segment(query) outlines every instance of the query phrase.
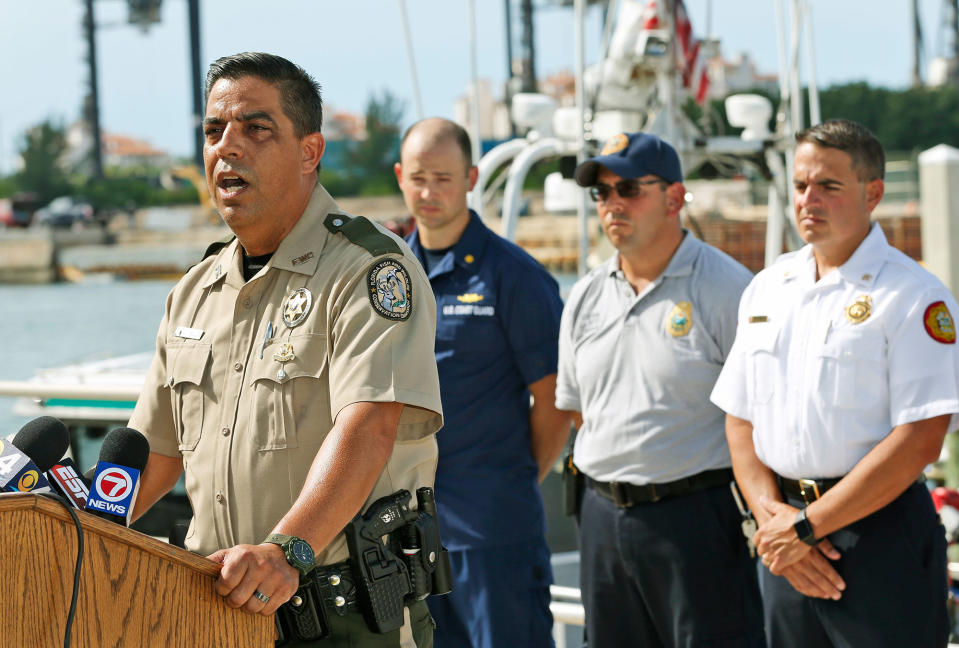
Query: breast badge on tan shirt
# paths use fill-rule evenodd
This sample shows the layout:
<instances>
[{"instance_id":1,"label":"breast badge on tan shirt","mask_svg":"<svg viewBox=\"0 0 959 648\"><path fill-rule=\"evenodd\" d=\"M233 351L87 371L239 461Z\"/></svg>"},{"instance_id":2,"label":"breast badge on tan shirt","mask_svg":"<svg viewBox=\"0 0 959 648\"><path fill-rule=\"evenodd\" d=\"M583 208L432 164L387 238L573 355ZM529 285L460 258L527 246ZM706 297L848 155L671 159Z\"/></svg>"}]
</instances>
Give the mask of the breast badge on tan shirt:
<instances>
[{"instance_id":1,"label":"breast badge on tan shirt","mask_svg":"<svg viewBox=\"0 0 959 648\"><path fill-rule=\"evenodd\" d=\"M286 299L282 309L284 323L290 328L294 328L303 322L309 314L312 304L312 295L308 289L304 288L300 288L292 291Z\"/></svg>"},{"instance_id":2,"label":"breast badge on tan shirt","mask_svg":"<svg viewBox=\"0 0 959 648\"><path fill-rule=\"evenodd\" d=\"M412 312L413 305L412 284L409 274L402 264L393 259L385 259L373 266L369 272L367 280L368 284L370 300L374 310L382 317L393 320L405 320L409 318Z\"/></svg>"},{"instance_id":3,"label":"breast badge on tan shirt","mask_svg":"<svg viewBox=\"0 0 959 648\"><path fill-rule=\"evenodd\" d=\"M848 320L853 324L858 324L868 319L871 314L872 298L867 295L860 295L855 302L846 308L845 313Z\"/></svg>"},{"instance_id":4,"label":"breast badge on tan shirt","mask_svg":"<svg viewBox=\"0 0 959 648\"><path fill-rule=\"evenodd\" d=\"M676 304L670 313L667 319L666 326L667 331L674 337L679 337L687 335L693 325L692 316L692 304L687 301L683 301Z\"/></svg>"},{"instance_id":5,"label":"breast badge on tan shirt","mask_svg":"<svg viewBox=\"0 0 959 648\"><path fill-rule=\"evenodd\" d=\"M954 322L946 305L943 301L938 301L931 304L926 308L923 319L923 323L928 335L938 342L945 344L954 344L956 340L956 335Z\"/></svg>"}]
</instances>

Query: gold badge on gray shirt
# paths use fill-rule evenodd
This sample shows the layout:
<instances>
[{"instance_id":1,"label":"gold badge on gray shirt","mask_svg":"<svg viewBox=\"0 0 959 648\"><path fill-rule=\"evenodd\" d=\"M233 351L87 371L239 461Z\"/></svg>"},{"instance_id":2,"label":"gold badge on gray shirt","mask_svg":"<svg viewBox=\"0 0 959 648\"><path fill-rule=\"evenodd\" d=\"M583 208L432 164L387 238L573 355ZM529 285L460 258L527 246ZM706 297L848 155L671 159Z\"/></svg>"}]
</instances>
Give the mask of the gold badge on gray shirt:
<instances>
[{"instance_id":1,"label":"gold badge on gray shirt","mask_svg":"<svg viewBox=\"0 0 959 648\"><path fill-rule=\"evenodd\" d=\"M676 304L668 316L666 326L667 331L674 337L679 337L687 335L691 328L693 323L692 318L692 304L687 301L683 301Z\"/></svg>"}]
</instances>

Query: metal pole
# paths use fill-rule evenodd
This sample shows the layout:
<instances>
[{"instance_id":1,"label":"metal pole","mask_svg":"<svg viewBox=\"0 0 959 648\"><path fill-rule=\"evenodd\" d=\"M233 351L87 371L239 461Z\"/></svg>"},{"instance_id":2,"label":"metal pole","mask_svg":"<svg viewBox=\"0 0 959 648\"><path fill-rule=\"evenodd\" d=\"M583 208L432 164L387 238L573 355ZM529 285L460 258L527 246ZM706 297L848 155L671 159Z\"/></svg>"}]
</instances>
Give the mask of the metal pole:
<instances>
[{"instance_id":1,"label":"metal pole","mask_svg":"<svg viewBox=\"0 0 959 648\"><path fill-rule=\"evenodd\" d=\"M194 133L195 150L194 155L194 162L198 168L202 170L204 166L203 155L203 146L204 140L202 124L204 112L203 100L204 90L204 80L201 72L199 0L188 0L188 13L190 40L191 67Z\"/></svg>"},{"instance_id":2,"label":"metal pole","mask_svg":"<svg viewBox=\"0 0 959 648\"><path fill-rule=\"evenodd\" d=\"M913 24L913 45L912 78L912 88L918 88L922 86L921 68L920 57L921 59L922 38L918 4L919 0L912 0L910 4Z\"/></svg>"},{"instance_id":3,"label":"metal pole","mask_svg":"<svg viewBox=\"0 0 959 648\"><path fill-rule=\"evenodd\" d=\"M584 83L585 59L585 0L574 0L575 28L575 63L576 67L575 86L576 104L579 110L578 121L578 140L576 148L577 162L581 164L585 159L585 143L586 133L585 126L586 112ZM577 206L577 212L579 239L578 276L584 276L587 271L587 261L589 241L588 230L588 207L586 191L582 189Z\"/></svg>"},{"instance_id":4,"label":"metal pole","mask_svg":"<svg viewBox=\"0 0 959 648\"><path fill-rule=\"evenodd\" d=\"M521 87L523 92L536 92L535 51L533 16L533 7L532 0L522 0L520 5L522 25L522 43L524 50L525 60L521 79L522 83Z\"/></svg>"},{"instance_id":5,"label":"metal pole","mask_svg":"<svg viewBox=\"0 0 959 648\"><path fill-rule=\"evenodd\" d=\"M511 110L513 90L513 80L514 76L513 67L513 52L511 10L512 0L504 0L506 51L507 64L506 87L504 92L507 111L509 118L511 136L515 137L517 133L515 123L513 120Z\"/></svg>"},{"instance_id":6,"label":"metal pole","mask_svg":"<svg viewBox=\"0 0 959 648\"><path fill-rule=\"evenodd\" d=\"M104 176L102 153L102 140L99 117L99 110L96 53L95 40L95 20L93 0L85 0L86 10L84 25L88 51L89 77L89 102L86 116L90 123L92 142L93 177L101 180Z\"/></svg>"},{"instance_id":7,"label":"metal pole","mask_svg":"<svg viewBox=\"0 0 959 648\"><path fill-rule=\"evenodd\" d=\"M815 65L815 56L814 41L812 33L813 23L811 13L812 12L811 5L807 0L803 0L802 4L803 14L805 21L804 27L806 40L806 47L808 59L808 95L809 105L810 125L815 125L821 123L821 119L820 102L816 80Z\"/></svg>"},{"instance_id":8,"label":"metal pole","mask_svg":"<svg viewBox=\"0 0 959 648\"><path fill-rule=\"evenodd\" d=\"M477 44L475 18L475 0L469 0L468 5L469 40L471 87L471 125L472 161L474 165L478 164L481 156L481 136L479 112L480 112L477 61Z\"/></svg>"},{"instance_id":9,"label":"metal pole","mask_svg":"<svg viewBox=\"0 0 959 648\"><path fill-rule=\"evenodd\" d=\"M417 120L423 119L423 111L420 92L413 51L411 34L408 21L405 0L399 0L400 10L403 26L409 67L410 71L414 103Z\"/></svg>"},{"instance_id":10,"label":"metal pole","mask_svg":"<svg viewBox=\"0 0 959 648\"><path fill-rule=\"evenodd\" d=\"M793 0L791 17L792 21L791 39L790 70L791 93L793 100L790 105L792 112L792 123L794 128L800 131L803 127L804 121L799 74L799 55L802 21L802 10L800 6L800 0Z\"/></svg>"}]
</instances>

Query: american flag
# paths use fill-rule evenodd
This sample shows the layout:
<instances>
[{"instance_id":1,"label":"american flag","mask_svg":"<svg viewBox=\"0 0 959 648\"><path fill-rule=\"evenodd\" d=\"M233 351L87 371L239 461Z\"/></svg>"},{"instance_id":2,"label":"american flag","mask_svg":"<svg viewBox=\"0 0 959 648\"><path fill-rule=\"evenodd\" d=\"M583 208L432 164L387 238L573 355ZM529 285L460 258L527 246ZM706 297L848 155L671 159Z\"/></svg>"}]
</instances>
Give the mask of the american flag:
<instances>
[{"instance_id":1,"label":"american flag","mask_svg":"<svg viewBox=\"0 0 959 648\"><path fill-rule=\"evenodd\" d=\"M677 37L680 47L681 70L684 87L689 89L698 104L703 105L705 102L709 83L706 62L700 55L700 47L701 41L693 36L691 23L682 0L675 0L674 11L674 21Z\"/></svg>"}]
</instances>

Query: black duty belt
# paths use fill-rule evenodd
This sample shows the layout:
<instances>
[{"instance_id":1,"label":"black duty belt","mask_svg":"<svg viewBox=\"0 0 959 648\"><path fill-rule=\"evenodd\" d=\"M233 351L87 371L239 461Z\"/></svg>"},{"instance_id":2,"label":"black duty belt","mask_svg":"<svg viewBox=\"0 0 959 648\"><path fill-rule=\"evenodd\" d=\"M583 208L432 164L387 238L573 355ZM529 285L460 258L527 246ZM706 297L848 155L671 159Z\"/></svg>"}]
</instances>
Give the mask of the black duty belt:
<instances>
[{"instance_id":1,"label":"black duty belt","mask_svg":"<svg viewBox=\"0 0 959 648\"><path fill-rule=\"evenodd\" d=\"M342 616L349 610L355 609L356 603L354 580L349 560L331 565L317 566L310 575L314 582L320 595L320 602L328 612Z\"/></svg>"},{"instance_id":2,"label":"black duty belt","mask_svg":"<svg viewBox=\"0 0 959 648\"><path fill-rule=\"evenodd\" d=\"M657 484L637 485L625 482L600 482L587 477L587 485L599 494L615 502L618 507L625 508L641 503L656 502L671 497L681 496L721 485L726 485L733 480L733 473L731 469L716 469L702 472L685 478L670 482Z\"/></svg>"},{"instance_id":3,"label":"black duty belt","mask_svg":"<svg viewBox=\"0 0 959 648\"><path fill-rule=\"evenodd\" d=\"M827 491L838 483L842 478L824 479L804 479L794 480L779 476L780 487L784 496L790 496L801 499L808 505L817 500Z\"/></svg>"}]
</instances>

